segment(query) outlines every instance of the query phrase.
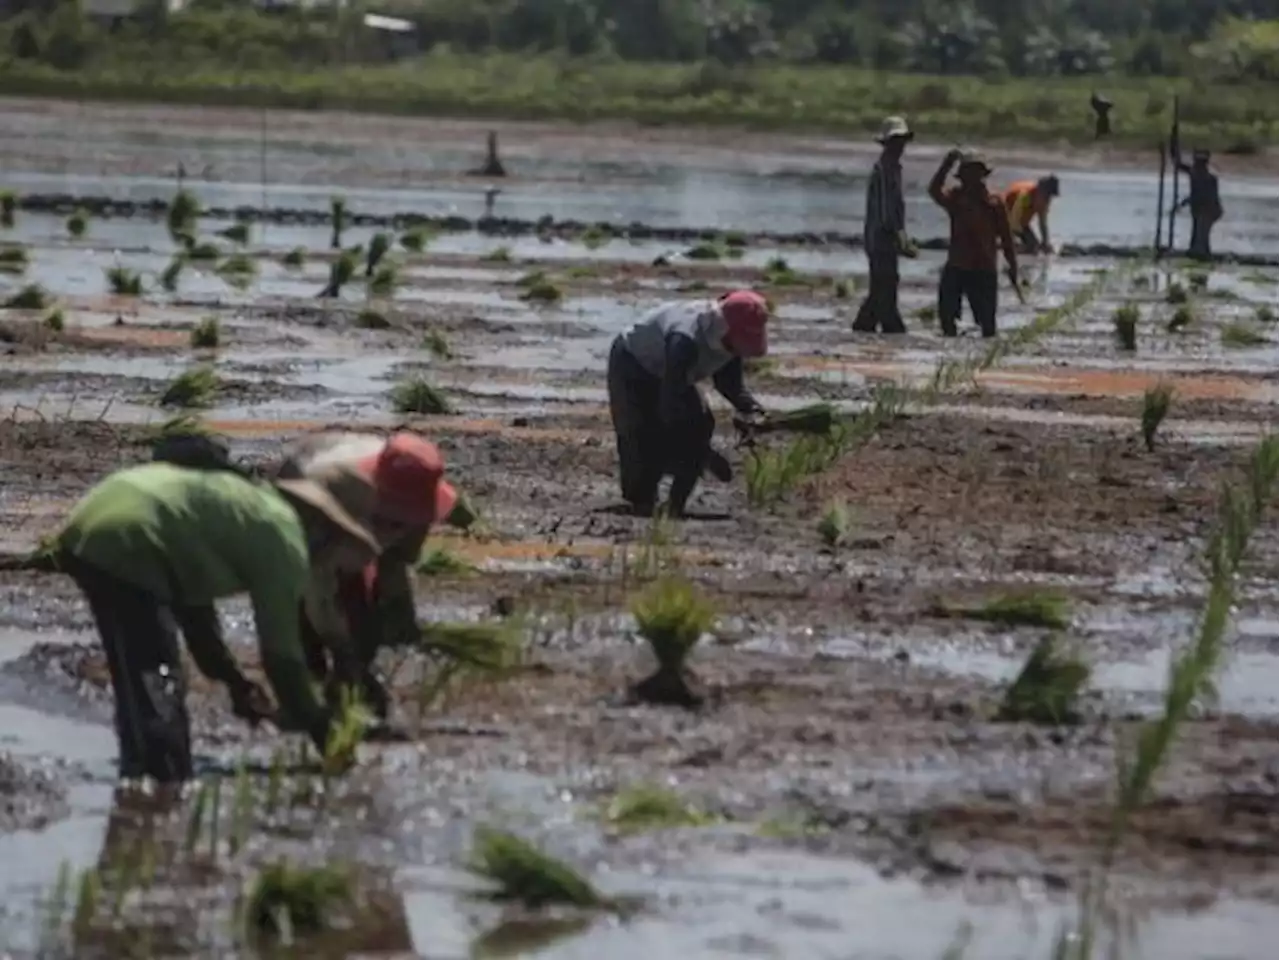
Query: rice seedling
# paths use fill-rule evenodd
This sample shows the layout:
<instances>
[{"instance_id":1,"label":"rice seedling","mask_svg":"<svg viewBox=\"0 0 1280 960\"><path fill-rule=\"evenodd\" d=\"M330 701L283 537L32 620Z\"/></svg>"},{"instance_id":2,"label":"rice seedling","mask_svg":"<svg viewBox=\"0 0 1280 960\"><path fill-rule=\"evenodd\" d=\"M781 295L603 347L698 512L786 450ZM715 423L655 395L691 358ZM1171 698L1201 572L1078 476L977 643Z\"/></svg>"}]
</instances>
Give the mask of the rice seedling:
<instances>
[{"instance_id":1,"label":"rice seedling","mask_svg":"<svg viewBox=\"0 0 1280 960\"><path fill-rule=\"evenodd\" d=\"M62 333L65 329L65 318L62 309L55 309L46 315L42 322L43 326L52 333Z\"/></svg>"},{"instance_id":2,"label":"rice seedling","mask_svg":"<svg viewBox=\"0 0 1280 960\"><path fill-rule=\"evenodd\" d=\"M393 295L398 281L398 272L394 264L387 263L377 268L376 272L368 282L368 289L371 294L382 297L388 297Z\"/></svg>"},{"instance_id":3,"label":"rice seedling","mask_svg":"<svg viewBox=\"0 0 1280 960\"><path fill-rule=\"evenodd\" d=\"M355 255L349 252L344 252L331 264L328 282L319 295L322 298L336 298L340 296L342 288L354 278L358 261Z\"/></svg>"},{"instance_id":4,"label":"rice seedling","mask_svg":"<svg viewBox=\"0 0 1280 960\"><path fill-rule=\"evenodd\" d=\"M15 225L15 215L17 207L17 194L10 190L0 191L0 227L11 228Z\"/></svg>"},{"instance_id":5,"label":"rice seedling","mask_svg":"<svg viewBox=\"0 0 1280 960\"><path fill-rule=\"evenodd\" d=\"M613 238L612 229L606 224L595 224L588 228L581 236L581 242L588 250L595 250L608 244Z\"/></svg>"},{"instance_id":6,"label":"rice seedling","mask_svg":"<svg viewBox=\"0 0 1280 960\"><path fill-rule=\"evenodd\" d=\"M451 412L451 406L443 393L422 377L416 377L396 385L391 392L392 406L398 412L404 414L443 415Z\"/></svg>"},{"instance_id":7,"label":"rice seedling","mask_svg":"<svg viewBox=\"0 0 1280 960\"><path fill-rule=\"evenodd\" d=\"M748 246L748 241L746 235L739 231L728 231L723 236L723 242L726 247L733 249L741 249Z\"/></svg>"},{"instance_id":8,"label":"rice seedling","mask_svg":"<svg viewBox=\"0 0 1280 960\"><path fill-rule=\"evenodd\" d=\"M230 255L218 266L217 271L220 277L229 284L239 289L247 287L257 273L257 263L248 255L238 252Z\"/></svg>"},{"instance_id":9,"label":"rice seedling","mask_svg":"<svg viewBox=\"0 0 1280 960\"><path fill-rule=\"evenodd\" d=\"M510 249L504 246L500 246L490 251L480 258L482 262L497 263L508 263L512 261L512 257Z\"/></svg>"},{"instance_id":10,"label":"rice seedling","mask_svg":"<svg viewBox=\"0 0 1280 960\"><path fill-rule=\"evenodd\" d=\"M938 604L933 611L934 615L967 618L1010 626L1023 626L1065 629L1069 624L1068 600L1059 593L1039 590L1030 590L1004 594L977 606Z\"/></svg>"},{"instance_id":11,"label":"rice seedling","mask_svg":"<svg viewBox=\"0 0 1280 960\"><path fill-rule=\"evenodd\" d=\"M1170 384L1159 383L1144 392L1141 420L1141 431L1147 450L1153 450L1157 433L1170 408L1175 392Z\"/></svg>"},{"instance_id":12,"label":"rice seedling","mask_svg":"<svg viewBox=\"0 0 1280 960\"><path fill-rule=\"evenodd\" d=\"M1062 649L1054 637L1044 637L1038 642L1018 675L1005 691L996 719L1003 722L1025 722L1053 725L1079 722L1078 700L1091 674L1089 666L1077 656Z\"/></svg>"},{"instance_id":13,"label":"rice seedling","mask_svg":"<svg viewBox=\"0 0 1280 960\"><path fill-rule=\"evenodd\" d=\"M88 222L88 216L83 210L77 209L68 218L66 222L66 228L70 236L74 238L80 238L87 232Z\"/></svg>"},{"instance_id":14,"label":"rice seedling","mask_svg":"<svg viewBox=\"0 0 1280 960\"><path fill-rule=\"evenodd\" d=\"M450 344L442 332L432 329L423 334L422 347L442 359L450 359L452 355Z\"/></svg>"},{"instance_id":15,"label":"rice seedling","mask_svg":"<svg viewBox=\"0 0 1280 960\"><path fill-rule=\"evenodd\" d=\"M377 310L370 308L364 308L357 315L355 319L355 325L361 329L380 330L389 329L391 325L384 314Z\"/></svg>"},{"instance_id":16,"label":"rice seedling","mask_svg":"<svg viewBox=\"0 0 1280 960\"><path fill-rule=\"evenodd\" d=\"M302 247L295 247L283 255L281 259L281 264L288 268L299 268L304 265L306 256L306 250Z\"/></svg>"},{"instance_id":17,"label":"rice seedling","mask_svg":"<svg viewBox=\"0 0 1280 960\"><path fill-rule=\"evenodd\" d=\"M354 690L344 687L340 696L338 716L329 731L321 764L322 775L326 779L343 774L355 764L356 751L367 730L374 724L375 719Z\"/></svg>"},{"instance_id":18,"label":"rice seedling","mask_svg":"<svg viewBox=\"0 0 1280 960\"><path fill-rule=\"evenodd\" d=\"M432 547L423 551L415 565L415 570L420 574L426 576L461 576L475 572L475 567L463 560L451 551L443 547Z\"/></svg>"},{"instance_id":19,"label":"rice seedling","mask_svg":"<svg viewBox=\"0 0 1280 960\"><path fill-rule=\"evenodd\" d=\"M335 250L342 249L341 237L346 225L347 209L345 200L341 197L332 197L330 205L330 212L332 230L330 247Z\"/></svg>"},{"instance_id":20,"label":"rice seedling","mask_svg":"<svg viewBox=\"0 0 1280 960\"><path fill-rule=\"evenodd\" d=\"M698 827L716 823L716 818L685 801L675 792L665 788L648 785L641 785L620 791L609 802L604 812L604 819L607 824L623 833L629 833L685 827Z\"/></svg>"},{"instance_id":21,"label":"rice seedling","mask_svg":"<svg viewBox=\"0 0 1280 960\"><path fill-rule=\"evenodd\" d=\"M192 328L190 336L191 347L199 349L214 348L219 346L221 339L221 332L219 320L215 315L204 318Z\"/></svg>"},{"instance_id":22,"label":"rice seedling","mask_svg":"<svg viewBox=\"0 0 1280 960\"><path fill-rule=\"evenodd\" d=\"M851 524L850 513L846 502L842 500L835 500L828 505L818 524L818 532L824 544L830 549L834 549L844 543L848 536Z\"/></svg>"},{"instance_id":23,"label":"rice seedling","mask_svg":"<svg viewBox=\"0 0 1280 960\"><path fill-rule=\"evenodd\" d=\"M379 264L390 249L392 244L390 236L384 232L377 232L371 239L367 254L365 272L366 277L372 277Z\"/></svg>"},{"instance_id":24,"label":"rice seedling","mask_svg":"<svg viewBox=\"0 0 1280 960\"><path fill-rule=\"evenodd\" d=\"M353 905L355 896L352 880L344 870L333 866L301 867L280 860L264 869L254 880L243 908L245 934L252 940L270 939L290 944L298 937L315 935L336 927L339 915Z\"/></svg>"},{"instance_id":25,"label":"rice seedling","mask_svg":"<svg viewBox=\"0 0 1280 960\"><path fill-rule=\"evenodd\" d=\"M559 302L562 298L563 294L559 286L545 277L541 277L525 285L525 290L520 294L520 299L527 302L534 302L547 304Z\"/></svg>"},{"instance_id":26,"label":"rice seedling","mask_svg":"<svg viewBox=\"0 0 1280 960\"><path fill-rule=\"evenodd\" d=\"M221 258L222 252L214 242L206 241L205 242L193 243L186 249L186 256L189 260L203 262L215 261Z\"/></svg>"},{"instance_id":27,"label":"rice seedling","mask_svg":"<svg viewBox=\"0 0 1280 960\"><path fill-rule=\"evenodd\" d=\"M632 688L633 695L641 701L692 707L700 703L701 699L692 689L686 663L690 654L702 635L711 629L716 619L715 610L686 579L670 576L654 581L632 604L631 611L636 621L639 634L648 642L657 663L657 670Z\"/></svg>"},{"instance_id":28,"label":"rice seedling","mask_svg":"<svg viewBox=\"0 0 1280 960\"><path fill-rule=\"evenodd\" d=\"M1117 341L1121 348L1127 351L1135 351L1137 344L1137 329L1140 313L1137 306L1131 303L1127 303L1114 311L1112 318L1113 326Z\"/></svg>"},{"instance_id":29,"label":"rice seedling","mask_svg":"<svg viewBox=\"0 0 1280 960\"><path fill-rule=\"evenodd\" d=\"M169 437L210 436L211 432L205 422L195 415L185 413L167 419L149 432L154 443Z\"/></svg>"},{"instance_id":30,"label":"rice seedling","mask_svg":"<svg viewBox=\"0 0 1280 960\"><path fill-rule=\"evenodd\" d=\"M28 284L6 300L3 305L7 309L41 310L49 305L50 299L43 287L38 284Z\"/></svg>"},{"instance_id":31,"label":"rice seedling","mask_svg":"<svg viewBox=\"0 0 1280 960\"><path fill-rule=\"evenodd\" d=\"M249 240L250 229L248 224L244 222L237 222L218 232L218 235L238 245L244 245L248 244Z\"/></svg>"},{"instance_id":32,"label":"rice seedling","mask_svg":"<svg viewBox=\"0 0 1280 960\"><path fill-rule=\"evenodd\" d=\"M925 305L916 310L914 316L923 323L931 324L937 321L937 310L935 305Z\"/></svg>"},{"instance_id":33,"label":"rice seedling","mask_svg":"<svg viewBox=\"0 0 1280 960\"><path fill-rule=\"evenodd\" d=\"M179 189L170 202L166 218L167 226L171 236L177 239L183 234L194 234L200 212L200 206L198 200L193 193L184 189Z\"/></svg>"},{"instance_id":34,"label":"rice seedling","mask_svg":"<svg viewBox=\"0 0 1280 960\"><path fill-rule=\"evenodd\" d=\"M1207 273L1200 271L1194 271L1187 274L1187 280L1190 290L1198 292L1204 291L1208 288L1209 276Z\"/></svg>"},{"instance_id":35,"label":"rice seedling","mask_svg":"<svg viewBox=\"0 0 1280 960\"><path fill-rule=\"evenodd\" d=\"M725 255L725 250L719 243L708 241L703 241L687 249L684 254L687 259L705 261L716 261L722 259Z\"/></svg>"},{"instance_id":36,"label":"rice seedling","mask_svg":"<svg viewBox=\"0 0 1280 960\"><path fill-rule=\"evenodd\" d=\"M221 382L213 366L201 365L187 369L170 381L159 399L159 405L186 408L200 408L210 406Z\"/></svg>"},{"instance_id":37,"label":"rice seedling","mask_svg":"<svg viewBox=\"0 0 1280 960\"><path fill-rule=\"evenodd\" d=\"M477 875L494 882L493 899L517 901L528 908L559 905L587 908L601 908L610 906L610 902L573 868L517 836L485 826L476 827L469 867Z\"/></svg>"},{"instance_id":38,"label":"rice seedling","mask_svg":"<svg viewBox=\"0 0 1280 960\"><path fill-rule=\"evenodd\" d=\"M60 864L56 880L49 897L42 907L43 919L38 955L43 956L56 955L65 917L70 906L72 871L69 863L64 859Z\"/></svg>"},{"instance_id":39,"label":"rice seedling","mask_svg":"<svg viewBox=\"0 0 1280 960\"><path fill-rule=\"evenodd\" d=\"M1195 313L1190 305L1184 304L1178 307L1173 313L1167 323L1166 328L1168 332L1173 333L1179 332L1191 326L1195 321Z\"/></svg>"},{"instance_id":40,"label":"rice seedling","mask_svg":"<svg viewBox=\"0 0 1280 960\"><path fill-rule=\"evenodd\" d=\"M1255 320L1261 323L1268 324L1274 324L1277 318L1274 310L1268 305L1263 304L1255 307Z\"/></svg>"},{"instance_id":41,"label":"rice seedling","mask_svg":"<svg viewBox=\"0 0 1280 960\"><path fill-rule=\"evenodd\" d=\"M425 227L418 227L409 230L402 234L399 241L401 246L407 251L414 253L418 253L424 250L433 238L432 232Z\"/></svg>"},{"instance_id":42,"label":"rice seedling","mask_svg":"<svg viewBox=\"0 0 1280 960\"><path fill-rule=\"evenodd\" d=\"M0 246L0 270L11 273L22 273L29 264L29 256L25 247L13 245Z\"/></svg>"},{"instance_id":43,"label":"rice seedling","mask_svg":"<svg viewBox=\"0 0 1280 960\"><path fill-rule=\"evenodd\" d=\"M767 284L775 286L789 286L801 284L803 280L790 266L788 262L783 257L775 257L768 261L764 270L762 279Z\"/></svg>"},{"instance_id":44,"label":"rice seedling","mask_svg":"<svg viewBox=\"0 0 1280 960\"><path fill-rule=\"evenodd\" d=\"M1188 302L1189 296L1186 288L1180 283L1175 281L1170 283L1167 289L1165 299L1167 303L1176 305Z\"/></svg>"},{"instance_id":45,"label":"rice seedling","mask_svg":"<svg viewBox=\"0 0 1280 960\"><path fill-rule=\"evenodd\" d=\"M79 934L86 932L96 916L101 896L101 879L97 870L89 869L81 873L76 903L72 923L73 931Z\"/></svg>"},{"instance_id":46,"label":"rice seedling","mask_svg":"<svg viewBox=\"0 0 1280 960\"><path fill-rule=\"evenodd\" d=\"M181 274L186 264L186 258L180 254L172 259L162 272L160 278L161 284L164 290L171 293L177 290Z\"/></svg>"},{"instance_id":47,"label":"rice seedling","mask_svg":"<svg viewBox=\"0 0 1280 960\"><path fill-rule=\"evenodd\" d=\"M120 296L140 296L143 292L142 279L140 273L121 266L114 266L106 270L108 284L113 294Z\"/></svg>"},{"instance_id":48,"label":"rice seedling","mask_svg":"<svg viewBox=\"0 0 1280 960\"><path fill-rule=\"evenodd\" d=\"M456 665L482 673L501 673L516 667L520 661L523 650L522 633L519 625L504 621L493 623L454 623L426 622L419 625L420 637L416 648L431 657L447 660Z\"/></svg>"},{"instance_id":49,"label":"rice seedling","mask_svg":"<svg viewBox=\"0 0 1280 960\"><path fill-rule=\"evenodd\" d=\"M1220 335L1222 344L1227 347L1252 347L1269 343L1269 339L1252 326L1243 321L1236 320L1223 325Z\"/></svg>"},{"instance_id":50,"label":"rice seedling","mask_svg":"<svg viewBox=\"0 0 1280 960\"><path fill-rule=\"evenodd\" d=\"M836 279L833 284L833 295L835 299L852 299L856 291L856 284L854 280L850 278Z\"/></svg>"}]
</instances>

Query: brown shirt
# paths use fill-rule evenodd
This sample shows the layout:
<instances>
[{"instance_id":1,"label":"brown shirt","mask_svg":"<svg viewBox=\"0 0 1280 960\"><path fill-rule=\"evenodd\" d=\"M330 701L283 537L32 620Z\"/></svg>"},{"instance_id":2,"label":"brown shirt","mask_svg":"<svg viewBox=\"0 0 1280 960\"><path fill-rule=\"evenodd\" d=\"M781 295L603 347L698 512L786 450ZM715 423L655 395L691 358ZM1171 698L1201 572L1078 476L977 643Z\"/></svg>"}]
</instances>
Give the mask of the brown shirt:
<instances>
[{"instance_id":1,"label":"brown shirt","mask_svg":"<svg viewBox=\"0 0 1280 960\"><path fill-rule=\"evenodd\" d=\"M1006 259L1013 261L1013 243L1007 214L1001 197L985 190L976 196L958 185L943 190L939 202L950 216L950 238L946 265L965 270L996 271L997 252L1003 247Z\"/></svg>"}]
</instances>

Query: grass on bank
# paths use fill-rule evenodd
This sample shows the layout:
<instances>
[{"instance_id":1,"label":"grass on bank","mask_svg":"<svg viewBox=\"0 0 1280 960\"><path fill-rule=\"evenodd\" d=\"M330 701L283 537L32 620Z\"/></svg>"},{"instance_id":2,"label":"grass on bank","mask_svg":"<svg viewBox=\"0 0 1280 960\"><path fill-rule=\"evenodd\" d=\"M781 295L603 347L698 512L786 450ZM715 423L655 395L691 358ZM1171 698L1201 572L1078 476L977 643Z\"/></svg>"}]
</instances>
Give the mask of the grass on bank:
<instances>
[{"instance_id":1,"label":"grass on bank","mask_svg":"<svg viewBox=\"0 0 1280 960\"><path fill-rule=\"evenodd\" d=\"M853 137L874 132L887 114L905 114L924 138L979 140L1067 140L1086 145L1094 140L1087 101L1100 82L1115 105L1113 139L1145 147L1167 134L1173 95L1181 96L1183 142L1210 143L1233 152L1250 152L1275 144L1277 110L1273 84L1216 85L1190 78L1085 77L1066 79L956 76L892 73L842 66L799 66L776 62L732 69L715 63L650 63L511 54L467 55L441 51L392 64L261 69L197 56L172 60L169 69L155 69L162 60L120 56L117 62L67 72L13 58L0 69L0 79L9 95L43 95L87 99L345 109L403 114L483 116L565 120L628 119L644 123L751 126L756 128L835 130Z\"/></svg>"}]
</instances>

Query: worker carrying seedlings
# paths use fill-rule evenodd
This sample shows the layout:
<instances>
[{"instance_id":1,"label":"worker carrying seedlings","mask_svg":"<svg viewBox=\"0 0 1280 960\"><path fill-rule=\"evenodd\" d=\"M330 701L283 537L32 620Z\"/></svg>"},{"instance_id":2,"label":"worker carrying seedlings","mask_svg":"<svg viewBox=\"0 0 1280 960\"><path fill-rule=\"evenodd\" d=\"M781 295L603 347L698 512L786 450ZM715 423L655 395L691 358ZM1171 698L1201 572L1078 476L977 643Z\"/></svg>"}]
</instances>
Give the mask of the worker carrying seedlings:
<instances>
[{"instance_id":1,"label":"worker carrying seedlings","mask_svg":"<svg viewBox=\"0 0 1280 960\"><path fill-rule=\"evenodd\" d=\"M607 376L611 418L616 435L622 494L637 515L648 516L654 511L662 477L672 476L667 508L673 516L681 516L704 468L726 483L733 476L727 460L710 446L716 422L697 384L710 377L718 392L741 414L751 417L764 411L745 386L743 360L766 355L769 311L765 298L752 291L738 289L712 301L675 302L658 307L614 340L609 356Z\"/></svg>"},{"instance_id":2,"label":"worker carrying seedlings","mask_svg":"<svg viewBox=\"0 0 1280 960\"><path fill-rule=\"evenodd\" d=\"M319 701L312 686L299 637L298 611L313 583L312 569L361 570L377 557L378 541L341 501L398 483L399 465L366 460L350 471L330 470L322 483L310 478L261 482L233 469L193 469L162 461L117 471L93 488L79 503L56 538L59 568L74 578L87 599L105 649L116 701L115 715L122 777L149 776L168 783L192 777L190 730L176 629L181 628L200 671L228 686L235 713L254 722L268 714L263 692L244 679L216 629L213 601L247 591L252 602L263 666L280 708L273 720L283 729L305 731L322 752L335 714Z\"/></svg>"},{"instance_id":3,"label":"worker carrying seedlings","mask_svg":"<svg viewBox=\"0 0 1280 960\"><path fill-rule=\"evenodd\" d=\"M412 433L400 432L389 438L373 433L330 431L306 435L287 447L275 474L277 478L305 478L336 465L357 464L370 458L396 458L415 465L404 476L404 487L383 490L370 502L371 512L358 518L375 536L381 549L378 559L360 571L338 570L332 590L340 607L341 625L325 630L304 615L302 626L303 641L312 675L325 682L331 705L343 686L357 686L366 704L385 722L391 698L373 667L379 648L414 644L419 638L411 575L433 523L448 522L460 500L454 487L443 479L444 461L437 447Z\"/></svg>"},{"instance_id":4,"label":"worker carrying seedlings","mask_svg":"<svg viewBox=\"0 0 1280 960\"><path fill-rule=\"evenodd\" d=\"M1055 174L1034 181L1028 180L1013 182L1004 193L1004 201L1012 231L1021 244L1024 252L1032 254L1042 253L1049 254L1054 252L1049 233L1048 216L1053 199L1059 195L1059 181ZM1040 232L1038 237L1032 226L1033 219L1037 222Z\"/></svg>"},{"instance_id":5,"label":"worker carrying seedlings","mask_svg":"<svg viewBox=\"0 0 1280 960\"><path fill-rule=\"evenodd\" d=\"M1192 217L1192 229L1188 257L1204 261L1211 257L1210 233L1213 227L1224 215L1220 198L1218 174L1208 165L1212 154L1206 150L1196 150L1193 154L1193 163L1188 165L1178 158L1178 170L1189 175L1190 187L1188 196L1181 201L1179 205L1189 207Z\"/></svg>"},{"instance_id":6,"label":"worker carrying seedlings","mask_svg":"<svg viewBox=\"0 0 1280 960\"><path fill-rule=\"evenodd\" d=\"M914 258L919 254L906 229L901 158L907 145L915 136L903 118L895 116L885 119L877 139L883 149L869 176L865 202L864 225L864 244L869 266L869 290L852 324L852 330L865 332L906 333L898 303L899 273L899 256Z\"/></svg>"},{"instance_id":7,"label":"worker carrying seedlings","mask_svg":"<svg viewBox=\"0 0 1280 960\"><path fill-rule=\"evenodd\" d=\"M1000 197L987 189L986 180L992 170L980 154L953 149L946 155L930 181L928 191L931 198L949 214L950 236L946 263L940 281L938 296L938 314L944 336L956 336L956 324L961 312L961 297L966 298L983 337L995 337L998 300L997 248L1003 250L1011 282L1016 286L1019 282L1017 258L1009 223ZM948 175L957 164L958 185L946 186Z\"/></svg>"}]
</instances>

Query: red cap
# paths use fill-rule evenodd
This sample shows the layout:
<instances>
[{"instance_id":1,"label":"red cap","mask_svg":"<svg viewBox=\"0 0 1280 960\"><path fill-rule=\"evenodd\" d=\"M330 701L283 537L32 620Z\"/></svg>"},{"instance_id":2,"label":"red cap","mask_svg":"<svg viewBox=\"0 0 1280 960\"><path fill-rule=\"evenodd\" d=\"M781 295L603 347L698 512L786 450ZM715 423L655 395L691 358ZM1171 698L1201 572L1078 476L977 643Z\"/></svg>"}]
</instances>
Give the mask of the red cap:
<instances>
[{"instance_id":1,"label":"red cap","mask_svg":"<svg viewBox=\"0 0 1280 960\"><path fill-rule=\"evenodd\" d=\"M751 290L737 290L722 296L719 301L720 307L728 329L725 339L726 346L737 355L746 358L763 357L767 352L767 333L766 329L769 313L767 302L763 296Z\"/></svg>"},{"instance_id":2,"label":"red cap","mask_svg":"<svg viewBox=\"0 0 1280 960\"><path fill-rule=\"evenodd\" d=\"M443 479L445 462L436 445L413 433L401 431L389 438L380 451L358 460L355 468L373 485L377 501L376 509L379 514L408 524L427 525L448 516L458 499L455 489Z\"/></svg>"}]
</instances>

